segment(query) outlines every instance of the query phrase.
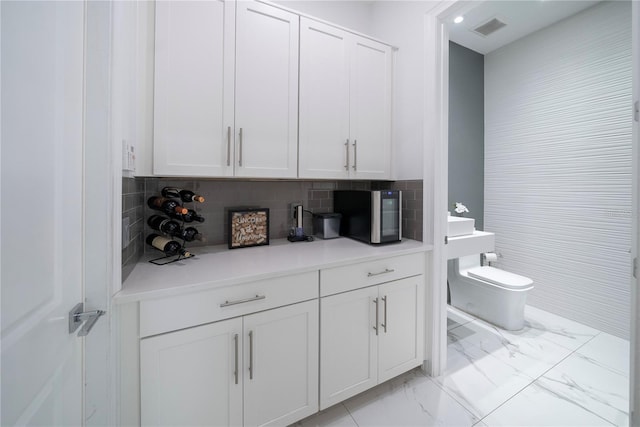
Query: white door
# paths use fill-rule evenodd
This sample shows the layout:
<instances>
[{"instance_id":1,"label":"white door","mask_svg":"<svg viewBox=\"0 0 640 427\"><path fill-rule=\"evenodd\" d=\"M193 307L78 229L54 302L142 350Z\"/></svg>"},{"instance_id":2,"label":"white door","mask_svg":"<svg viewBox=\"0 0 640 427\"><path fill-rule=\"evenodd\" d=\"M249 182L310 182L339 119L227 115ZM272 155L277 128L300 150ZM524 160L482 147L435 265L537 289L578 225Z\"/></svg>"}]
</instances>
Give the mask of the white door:
<instances>
[{"instance_id":1,"label":"white door","mask_svg":"<svg viewBox=\"0 0 640 427\"><path fill-rule=\"evenodd\" d=\"M378 382L385 381L422 364L423 360L424 310L424 276L417 276L382 284L379 289L380 307L380 329L378 343Z\"/></svg>"},{"instance_id":2,"label":"white door","mask_svg":"<svg viewBox=\"0 0 640 427\"><path fill-rule=\"evenodd\" d=\"M233 107L235 12L235 2L216 0L203 2L156 1L154 109L154 173L161 175L202 176L233 176Z\"/></svg>"},{"instance_id":3,"label":"white door","mask_svg":"<svg viewBox=\"0 0 640 427\"><path fill-rule=\"evenodd\" d=\"M632 30L633 92L634 112L632 148L633 157L632 161L633 173L633 203L632 228L633 232L632 241L632 259L638 259L640 250L640 126L639 122L640 84L640 4L632 1ZM640 340L638 335L640 331L640 266L631 280L632 293L631 312L631 344L630 411L630 426L640 425Z\"/></svg>"},{"instance_id":4,"label":"white door","mask_svg":"<svg viewBox=\"0 0 640 427\"><path fill-rule=\"evenodd\" d=\"M349 88L349 50L354 38L351 34L337 28L302 17L300 35L300 95L299 128L299 177L304 178L349 178L349 173Z\"/></svg>"},{"instance_id":5,"label":"white door","mask_svg":"<svg viewBox=\"0 0 640 427\"><path fill-rule=\"evenodd\" d=\"M68 311L83 298L83 61L84 2L4 2L0 4L2 49L2 81L1 244L2 284L1 307L2 338L1 363L1 425L82 425L82 339L68 332Z\"/></svg>"},{"instance_id":6,"label":"white door","mask_svg":"<svg viewBox=\"0 0 640 427\"><path fill-rule=\"evenodd\" d=\"M242 359L242 317L143 339L140 343L141 423L145 426L242 426L242 391L243 371L241 367Z\"/></svg>"},{"instance_id":7,"label":"white door","mask_svg":"<svg viewBox=\"0 0 640 427\"><path fill-rule=\"evenodd\" d=\"M391 171L391 98L392 76L392 52L389 46L362 38L358 37L353 47L354 51L352 55L350 92L351 124L350 129L352 152L351 172L353 177L360 179L389 179Z\"/></svg>"},{"instance_id":8,"label":"white door","mask_svg":"<svg viewBox=\"0 0 640 427\"><path fill-rule=\"evenodd\" d=\"M377 338L375 329L376 323L376 303L379 289L375 286L321 298L320 357L320 406L321 410L372 387L377 384Z\"/></svg>"},{"instance_id":9,"label":"white door","mask_svg":"<svg viewBox=\"0 0 640 427\"><path fill-rule=\"evenodd\" d=\"M245 177L293 178L297 176L298 76L299 16L266 4L241 0L237 5L236 38L236 89L235 106L236 142L235 175Z\"/></svg>"},{"instance_id":10,"label":"white door","mask_svg":"<svg viewBox=\"0 0 640 427\"><path fill-rule=\"evenodd\" d=\"M313 414L318 411L318 301L314 300L246 316L244 318L244 426L287 425Z\"/></svg>"}]
</instances>

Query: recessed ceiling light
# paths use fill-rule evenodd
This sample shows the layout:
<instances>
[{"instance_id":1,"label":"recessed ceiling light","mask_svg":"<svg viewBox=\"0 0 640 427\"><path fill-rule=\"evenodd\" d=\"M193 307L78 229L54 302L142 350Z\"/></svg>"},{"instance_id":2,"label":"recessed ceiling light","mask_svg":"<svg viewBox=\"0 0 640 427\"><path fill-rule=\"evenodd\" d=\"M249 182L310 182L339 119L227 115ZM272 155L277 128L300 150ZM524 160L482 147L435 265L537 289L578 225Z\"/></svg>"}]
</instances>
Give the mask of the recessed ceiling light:
<instances>
[{"instance_id":1,"label":"recessed ceiling light","mask_svg":"<svg viewBox=\"0 0 640 427\"><path fill-rule=\"evenodd\" d=\"M454 23L458 24L462 22L463 22L464 18L463 16L459 16L454 19Z\"/></svg>"}]
</instances>

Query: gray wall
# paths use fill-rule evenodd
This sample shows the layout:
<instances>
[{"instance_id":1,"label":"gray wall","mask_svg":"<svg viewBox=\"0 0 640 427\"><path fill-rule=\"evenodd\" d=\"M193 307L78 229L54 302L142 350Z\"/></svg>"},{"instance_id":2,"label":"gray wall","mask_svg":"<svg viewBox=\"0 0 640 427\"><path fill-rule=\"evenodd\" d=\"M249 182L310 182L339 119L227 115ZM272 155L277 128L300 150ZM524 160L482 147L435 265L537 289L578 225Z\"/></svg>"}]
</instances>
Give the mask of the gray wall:
<instances>
[{"instance_id":1,"label":"gray wall","mask_svg":"<svg viewBox=\"0 0 640 427\"><path fill-rule=\"evenodd\" d=\"M449 210L453 210L452 205L456 202L460 202L467 206L470 212L467 216L475 219L476 229L484 230L484 56L450 41L449 58L449 139L448 190Z\"/></svg>"}]
</instances>

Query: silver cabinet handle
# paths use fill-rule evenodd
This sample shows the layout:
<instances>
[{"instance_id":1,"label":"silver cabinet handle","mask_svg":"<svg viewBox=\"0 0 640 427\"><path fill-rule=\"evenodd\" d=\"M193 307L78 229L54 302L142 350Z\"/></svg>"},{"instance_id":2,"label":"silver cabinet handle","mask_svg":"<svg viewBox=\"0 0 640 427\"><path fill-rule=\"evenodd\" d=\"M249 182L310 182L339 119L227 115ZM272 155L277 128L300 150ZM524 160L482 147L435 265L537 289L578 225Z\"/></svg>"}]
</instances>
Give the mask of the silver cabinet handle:
<instances>
[{"instance_id":1,"label":"silver cabinet handle","mask_svg":"<svg viewBox=\"0 0 640 427\"><path fill-rule=\"evenodd\" d=\"M243 130L241 127L239 130L239 166L242 166L242 154L243 148L242 150L243 140Z\"/></svg>"},{"instance_id":2,"label":"silver cabinet handle","mask_svg":"<svg viewBox=\"0 0 640 427\"><path fill-rule=\"evenodd\" d=\"M375 325L373 328L376 332L376 337L378 334L379 315L378 302L378 298L376 298L372 301L375 305Z\"/></svg>"},{"instance_id":3,"label":"silver cabinet handle","mask_svg":"<svg viewBox=\"0 0 640 427\"><path fill-rule=\"evenodd\" d=\"M349 168L349 139L347 139L345 143L346 153L346 161L345 168L348 172Z\"/></svg>"},{"instance_id":4,"label":"silver cabinet handle","mask_svg":"<svg viewBox=\"0 0 640 427\"><path fill-rule=\"evenodd\" d=\"M385 270L380 272L374 273L369 272L367 275L367 277L372 277L384 274L392 273L396 270L392 269L385 268Z\"/></svg>"},{"instance_id":5,"label":"silver cabinet handle","mask_svg":"<svg viewBox=\"0 0 640 427\"><path fill-rule=\"evenodd\" d=\"M249 364L248 371L249 369L249 379L252 380L253 378L253 331L249 331Z\"/></svg>"},{"instance_id":6,"label":"silver cabinet handle","mask_svg":"<svg viewBox=\"0 0 640 427\"><path fill-rule=\"evenodd\" d=\"M353 170L356 171L357 171L357 140L354 140L353 146L354 152Z\"/></svg>"},{"instance_id":7,"label":"silver cabinet handle","mask_svg":"<svg viewBox=\"0 0 640 427\"><path fill-rule=\"evenodd\" d=\"M239 361L238 346L238 333L234 335L235 356L234 374L236 386L238 383L238 373L239 375L238 368Z\"/></svg>"},{"instance_id":8,"label":"silver cabinet handle","mask_svg":"<svg viewBox=\"0 0 640 427\"><path fill-rule=\"evenodd\" d=\"M228 300L221 304L220 305L221 308L234 305L255 301L266 299L266 295L257 295L254 297L247 298L245 299L232 301L228 301Z\"/></svg>"},{"instance_id":9,"label":"silver cabinet handle","mask_svg":"<svg viewBox=\"0 0 640 427\"><path fill-rule=\"evenodd\" d=\"M380 325L383 327L385 333L387 333L387 296L383 296L385 297L382 297L383 305L384 309L383 322L385 322Z\"/></svg>"},{"instance_id":10,"label":"silver cabinet handle","mask_svg":"<svg viewBox=\"0 0 640 427\"><path fill-rule=\"evenodd\" d=\"M230 166L230 161L231 141L231 127L229 126L227 130L227 166Z\"/></svg>"}]
</instances>

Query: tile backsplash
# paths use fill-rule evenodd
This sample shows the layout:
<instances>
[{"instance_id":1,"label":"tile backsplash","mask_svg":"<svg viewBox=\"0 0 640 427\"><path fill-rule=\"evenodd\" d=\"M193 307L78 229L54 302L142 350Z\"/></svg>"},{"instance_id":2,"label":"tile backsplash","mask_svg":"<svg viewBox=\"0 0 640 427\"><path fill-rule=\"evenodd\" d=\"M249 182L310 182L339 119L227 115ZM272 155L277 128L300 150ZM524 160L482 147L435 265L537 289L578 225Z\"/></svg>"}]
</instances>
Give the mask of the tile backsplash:
<instances>
[{"instance_id":1,"label":"tile backsplash","mask_svg":"<svg viewBox=\"0 0 640 427\"><path fill-rule=\"evenodd\" d=\"M205 218L205 223L191 223L207 238L206 242L191 242L188 246L227 244L227 227L226 208L245 207L269 208L270 218L270 239L285 238L293 224L289 211L291 202L301 202L305 209L314 213L333 212L333 190L340 189L397 189L403 191L403 237L422 241L422 180L386 182L372 181L251 181L233 179L221 180L162 178L124 178L123 183L123 218L130 218L130 240L123 243L123 280L129 272L130 263L135 264L144 251L154 251L144 245L144 237L153 231L146 225L146 218L157 212L147 207L146 201L149 197L160 194L162 188L168 186L190 189L206 198L204 203L190 203L188 207L194 209ZM312 234L312 218L310 213L306 213L304 219L305 234Z\"/></svg>"},{"instance_id":2,"label":"tile backsplash","mask_svg":"<svg viewBox=\"0 0 640 427\"><path fill-rule=\"evenodd\" d=\"M145 193L144 189L145 181L143 178L123 178L122 183L122 212L123 228L122 251L122 281L126 278L140 258L144 252L144 240L145 218L144 205L146 204L144 199ZM128 234L125 225L128 221Z\"/></svg>"}]
</instances>

